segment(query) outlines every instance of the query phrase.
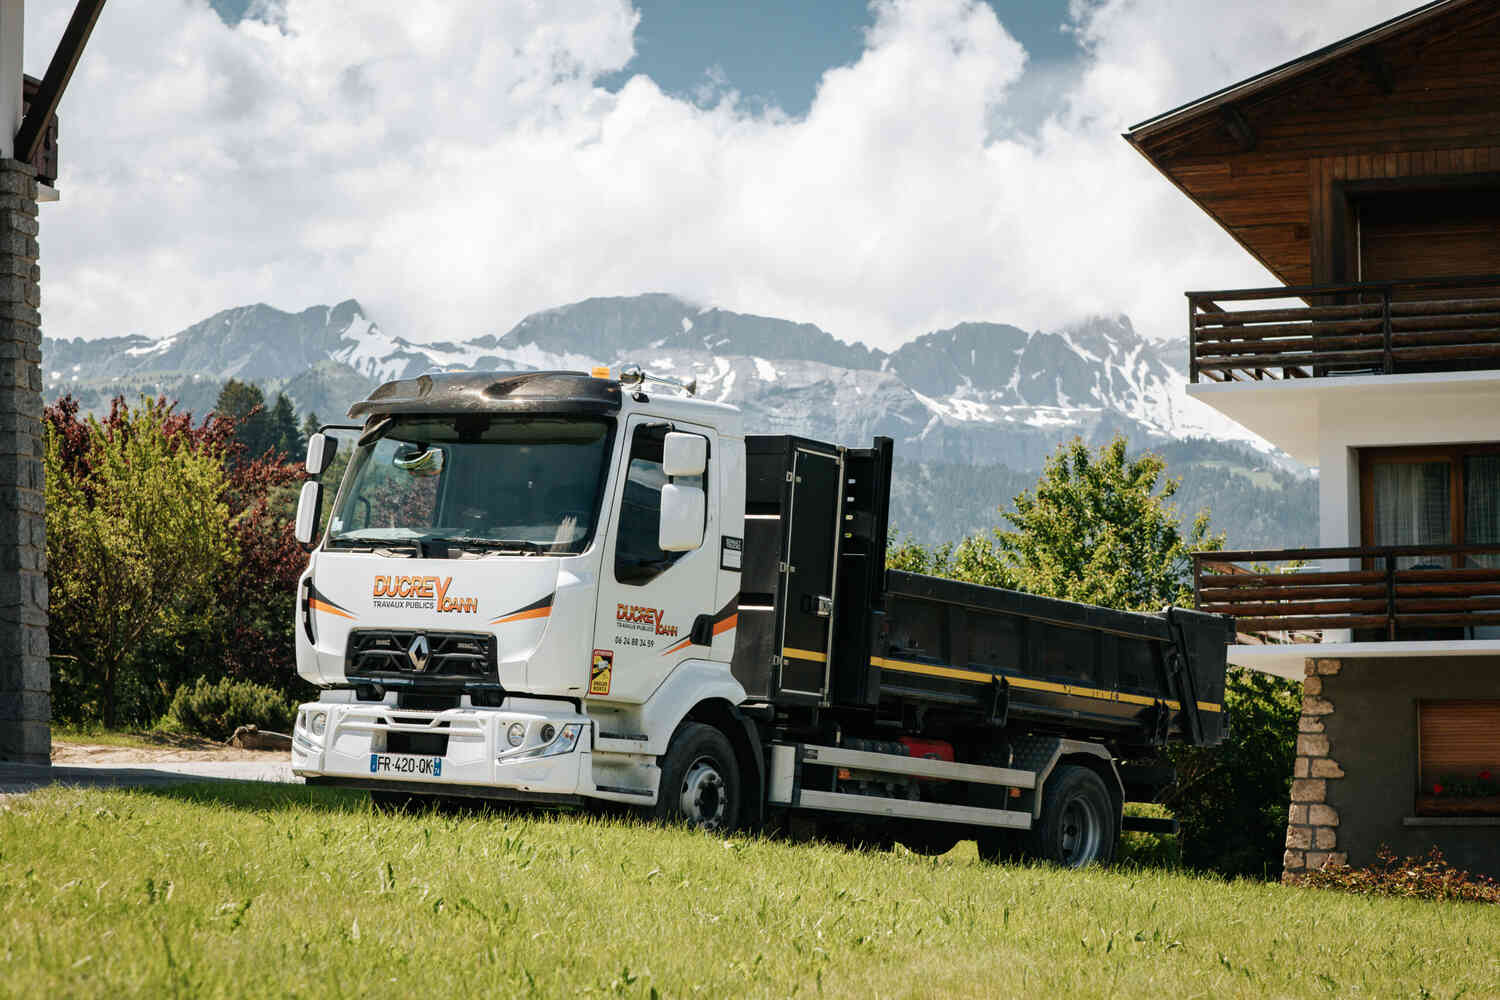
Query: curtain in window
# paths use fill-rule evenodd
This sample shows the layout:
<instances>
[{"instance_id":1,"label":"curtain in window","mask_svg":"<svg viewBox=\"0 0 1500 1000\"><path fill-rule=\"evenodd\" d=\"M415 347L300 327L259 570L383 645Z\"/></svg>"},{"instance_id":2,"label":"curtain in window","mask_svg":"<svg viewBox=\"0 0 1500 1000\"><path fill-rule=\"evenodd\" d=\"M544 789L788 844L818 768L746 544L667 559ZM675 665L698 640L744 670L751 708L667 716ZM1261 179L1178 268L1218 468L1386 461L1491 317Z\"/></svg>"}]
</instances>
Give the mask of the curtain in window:
<instances>
[{"instance_id":1,"label":"curtain in window","mask_svg":"<svg viewBox=\"0 0 1500 1000\"><path fill-rule=\"evenodd\" d=\"M1500 455L1466 456L1464 470L1465 542L1480 544L1500 544ZM1469 565L1500 568L1500 554L1469 556Z\"/></svg>"},{"instance_id":2,"label":"curtain in window","mask_svg":"<svg viewBox=\"0 0 1500 1000\"><path fill-rule=\"evenodd\" d=\"M1450 465L1446 462L1406 463L1375 463L1373 469L1374 545L1443 545L1452 543ZM1398 568L1441 566L1448 564L1444 558L1419 556L1398 558Z\"/></svg>"}]
</instances>

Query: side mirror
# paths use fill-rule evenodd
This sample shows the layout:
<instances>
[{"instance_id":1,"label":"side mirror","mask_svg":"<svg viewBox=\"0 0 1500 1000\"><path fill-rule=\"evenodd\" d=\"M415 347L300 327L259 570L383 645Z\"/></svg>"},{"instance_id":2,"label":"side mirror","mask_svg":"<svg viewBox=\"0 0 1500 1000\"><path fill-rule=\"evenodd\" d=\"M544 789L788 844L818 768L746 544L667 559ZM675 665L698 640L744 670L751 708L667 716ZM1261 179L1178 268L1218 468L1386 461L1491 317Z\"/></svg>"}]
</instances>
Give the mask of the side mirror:
<instances>
[{"instance_id":1,"label":"side mirror","mask_svg":"<svg viewBox=\"0 0 1500 1000\"><path fill-rule=\"evenodd\" d=\"M308 481L303 484L299 497L294 528L294 537L305 548L310 548L315 544L317 531L321 518L323 491L321 483L314 481Z\"/></svg>"},{"instance_id":2,"label":"side mirror","mask_svg":"<svg viewBox=\"0 0 1500 1000\"><path fill-rule=\"evenodd\" d=\"M658 548L666 552L683 552L696 549L702 544L704 532L706 501L704 489L670 483L662 486Z\"/></svg>"},{"instance_id":3,"label":"side mirror","mask_svg":"<svg viewBox=\"0 0 1500 1000\"><path fill-rule=\"evenodd\" d=\"M680 432L671 432L665 435L663 447L663 472L670 477L682 476L687 477L702 475L706 468L708 439L702 435Z\"/></svg>"},{"instance_id":4,"label":"side mirror","mask_svg":"<svg viewBox=\"0 0 1500 1000\"><path fill-rule=\"evenodd\" d=\"M320 431L311 435L308 441L305 465L306 472L312 476L320 476L331 466L337 451L338 440Z\"/></svg>"}]
</instances>

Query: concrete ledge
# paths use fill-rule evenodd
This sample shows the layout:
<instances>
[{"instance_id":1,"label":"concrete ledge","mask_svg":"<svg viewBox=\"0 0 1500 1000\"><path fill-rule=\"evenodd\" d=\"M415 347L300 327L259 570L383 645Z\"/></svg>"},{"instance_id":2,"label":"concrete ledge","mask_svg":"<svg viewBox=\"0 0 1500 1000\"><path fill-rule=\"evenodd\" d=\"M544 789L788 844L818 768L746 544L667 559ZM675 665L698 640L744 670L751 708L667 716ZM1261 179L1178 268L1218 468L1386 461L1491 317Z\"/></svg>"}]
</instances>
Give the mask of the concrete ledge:
<instances>
[{"instance_id":1,"label":"concrete ledge","mask_svg":"<svg viewBox=\"0 0 1500 1000\"><path fill-rule=\"evenodd\" d=\"M1403 818L1403 826L1408 827L1500 827L1500 816L1449 817L1443 816L1409 816Z\"/></svg>"}]
</instances>

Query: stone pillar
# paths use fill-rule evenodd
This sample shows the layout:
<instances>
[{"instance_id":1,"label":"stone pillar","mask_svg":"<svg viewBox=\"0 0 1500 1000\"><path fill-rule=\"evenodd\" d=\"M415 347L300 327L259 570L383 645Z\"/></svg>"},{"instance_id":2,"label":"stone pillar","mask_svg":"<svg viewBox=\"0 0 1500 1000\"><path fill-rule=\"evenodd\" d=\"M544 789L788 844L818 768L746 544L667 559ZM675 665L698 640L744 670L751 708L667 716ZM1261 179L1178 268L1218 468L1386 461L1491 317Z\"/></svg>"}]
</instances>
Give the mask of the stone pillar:
<instances>
[{"instance_id":1,"label":"stone pillar","mask_svg":"<svg viewBox=\"0 0 1500 1000\"><path fill-rule=\"evenodd\" d=\"M1327 864L1347 864L1347 853L1338 851L1338 831L1340 820L1337 810L1328 804L1328 783L1344 778L1345 772L1331 755L1332 749L1323 721L1335 711L1325 680L1341 673L1342 661L1308 659L1305 663L1304 698L1299 727L1284 858L1284 880L1293 881L1299 875Z\"/></svg>"},{"instance_id":2,"label":"stone pillar","mask_svg":"<svg viewBox=\"0 0 1500 1000\"><path fill-rule=\"evenodd\" d=\"M38 265L37 184L33 168L16 160L0 159L0 759L44 764L50 761L50 686L48 652L48 588L46 575L42 448L42 382L40 364L40 273Z\"/></svg>"}]
</instances>

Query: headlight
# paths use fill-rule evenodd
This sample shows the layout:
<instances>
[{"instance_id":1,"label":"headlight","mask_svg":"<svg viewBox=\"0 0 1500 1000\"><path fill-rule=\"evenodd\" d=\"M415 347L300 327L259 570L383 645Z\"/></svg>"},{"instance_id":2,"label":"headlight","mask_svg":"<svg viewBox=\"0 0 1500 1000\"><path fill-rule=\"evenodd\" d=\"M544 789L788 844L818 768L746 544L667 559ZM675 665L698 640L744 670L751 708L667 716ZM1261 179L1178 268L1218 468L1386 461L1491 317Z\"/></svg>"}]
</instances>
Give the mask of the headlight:
<instances>
[{"instance_id":1,"label":"headlight","mask_svg":"<svg viewBox=\"0 0 1500 1000\"><path fill-rule=\"evenodd\" d=\"M515 722L508 727L507 734L507 741L511 747L518 747L524 742L525 734L525 726L519 722Z\"/></svg>"},{"instance_id":2,"label":"headlight","mask_svg":"<svg viewBox=\"0 0 1500 1000\"><path fill-rule=\"evenodd\" d=\"M545 723L540 730L540 739L543 744L547 744L552 742L556 735L556 729L551 723Z\"/></svg>"},{"instance_id":3,"label":"headlight","mask_svg":"<svg viewBox=\"0 0 1500 1000\"><path fill-rule=\"evenodd\" d=\"M311 713L311 721L310 730L316 736L321 737L326 733L327 719L327 713L319 711Z\"/></svg>"},{"instance_id":4,"label":"headlight","mask_svg":"<svg viewBox=\"0 0 1500 1000\"><path fill-rule=\"evenodd\" d=\"M500 763L508 763L516 761L551 757L571 753L576 749L584 729L584 723L571 723L563 726L559 733L550 724L545 727L554 729L554 738L549 742L519 753L509 754L501 758Z\"/></svg>"}]
</instances>

